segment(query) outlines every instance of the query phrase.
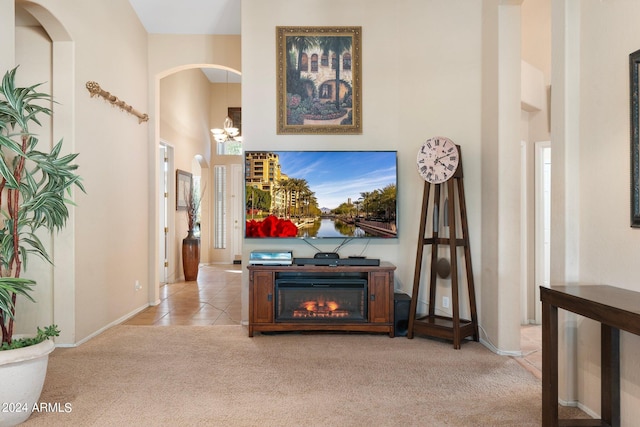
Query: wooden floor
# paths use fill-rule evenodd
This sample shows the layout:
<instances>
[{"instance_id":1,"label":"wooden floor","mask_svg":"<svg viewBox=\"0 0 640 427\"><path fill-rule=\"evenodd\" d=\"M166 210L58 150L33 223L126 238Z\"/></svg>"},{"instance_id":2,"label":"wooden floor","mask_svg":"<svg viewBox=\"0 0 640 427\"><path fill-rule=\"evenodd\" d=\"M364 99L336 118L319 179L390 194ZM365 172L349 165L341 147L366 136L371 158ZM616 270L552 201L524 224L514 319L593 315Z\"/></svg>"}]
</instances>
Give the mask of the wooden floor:
<instances>
[{"instance_id":1,"label":"wooden floor","mask_svg":"<svg viewBox=\"0 0 640 427\"><path fill-rule=\"evenodd\" d=\"M187 282L178 282L161 286L160 291L161 304L149 307L125 322L126 325L154 325L158 326L179 325L236 325L241 323L241 265L208 265L200 267L197 281Z\"/></svg>"}]
</instances>

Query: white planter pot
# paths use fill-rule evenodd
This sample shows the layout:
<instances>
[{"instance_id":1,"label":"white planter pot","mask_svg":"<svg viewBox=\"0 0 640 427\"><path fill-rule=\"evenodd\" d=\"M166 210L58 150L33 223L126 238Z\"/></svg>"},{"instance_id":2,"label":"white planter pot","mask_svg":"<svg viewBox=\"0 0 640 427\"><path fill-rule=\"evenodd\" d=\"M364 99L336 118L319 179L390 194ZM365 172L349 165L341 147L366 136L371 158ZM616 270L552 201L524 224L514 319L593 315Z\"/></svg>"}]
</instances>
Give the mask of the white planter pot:
<instances>
[{"instance_id":1,"label":"white planter pot","mask_svg":"<svg viewBox=\"0 0 640 427\"><path fill-rule=\"evenodd\" d=\"M53 351L55 346L52 340L46 340L36 345L13 350L0 351L0 406L0 427L14 426L27 420L31 414L34 406L38 402L46 375L49 354Z\"/></svg>"}]
</instances>

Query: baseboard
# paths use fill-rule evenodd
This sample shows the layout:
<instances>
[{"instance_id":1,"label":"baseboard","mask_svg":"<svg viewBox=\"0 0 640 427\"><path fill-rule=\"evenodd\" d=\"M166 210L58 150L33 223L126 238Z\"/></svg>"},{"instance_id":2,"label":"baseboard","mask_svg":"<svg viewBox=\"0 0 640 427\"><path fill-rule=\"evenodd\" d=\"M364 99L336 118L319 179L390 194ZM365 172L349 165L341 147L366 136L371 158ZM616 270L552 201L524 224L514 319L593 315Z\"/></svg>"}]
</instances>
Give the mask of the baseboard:
<instances>
[{"instance_id":1,"label":"baseboard","mask_svg":"<svg viewBox=\"0 0 640 427\"><path fill-rule=\"evenodd\" d=\"M576 407L584 412L594 419L600 419L601 415L578 401L573 400L569 401L566 401L562 399L558 400L559 405L566 407Z\"/></svg>"},{"instance_id":2,"label":"baseboard","mask_svg":"<svg viewBox=\"0 0 640 427\"><path fill-rule=\"evenodd\" d=\"M494 346L490 341L480 338L480 343L482 344L494 353L502 356L506 356L521 357L523 352L519 351L507 351L501 350Z\"/></svg>"},{"instance_id":3,"label":"baseboard","mask_svg":"<svg viewBox=\"0 0 640 427\"><path fill-rule=\"evenodd\" d=\"M97 336L109 329L120 324L134 316L149 307L148 304L138 308L116 320L103 327L79 341L73 344L56 344L56 347L65 348L71 348L79 346L84 343Z\"/></svg>"}]
</instances>

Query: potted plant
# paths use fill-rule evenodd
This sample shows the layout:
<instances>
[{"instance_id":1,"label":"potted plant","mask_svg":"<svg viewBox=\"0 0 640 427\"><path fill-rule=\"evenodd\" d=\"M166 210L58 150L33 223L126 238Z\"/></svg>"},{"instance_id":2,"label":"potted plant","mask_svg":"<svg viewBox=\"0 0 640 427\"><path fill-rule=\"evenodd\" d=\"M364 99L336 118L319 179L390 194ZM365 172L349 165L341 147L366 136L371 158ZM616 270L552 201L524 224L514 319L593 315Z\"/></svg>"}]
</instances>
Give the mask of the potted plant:
<instances>
[{"instance_id":1,"label":"potted plant","mask_svg":"<svg viewBox=\"0 0 640 427\"><path fill-rule=\"evenodd\" d=\"M38 399L43 385L49 353L53 350L54 344L48 338L58 335L57 326L53 325L39 330L35 336L15 337L13 332L17 297L21 296L33 301L32 293L35 280L21 277L27 266L27 262L31 255L37 255L51 264L51 259L38 235L44 231L52 233L64 227L69 214L68 205L73 204L69 197L72 187L76 186L84 191L81 179L75 172L78 166L72 163L78 154L61 155L62 139L49 150L39 149L37 135L29 129L30 125L40 126L39 117L51 115L52 111L47 106L52 100L50 95L37 91L39 84L24 88L14 85L17 67L5 73L0 88L0 326L2 334L0 350L0 401L13 405L2 414L0 425L15 425L27 419ZM37 378L26 376L32 374L36 374Z\"/></svg>"}]
</instances>

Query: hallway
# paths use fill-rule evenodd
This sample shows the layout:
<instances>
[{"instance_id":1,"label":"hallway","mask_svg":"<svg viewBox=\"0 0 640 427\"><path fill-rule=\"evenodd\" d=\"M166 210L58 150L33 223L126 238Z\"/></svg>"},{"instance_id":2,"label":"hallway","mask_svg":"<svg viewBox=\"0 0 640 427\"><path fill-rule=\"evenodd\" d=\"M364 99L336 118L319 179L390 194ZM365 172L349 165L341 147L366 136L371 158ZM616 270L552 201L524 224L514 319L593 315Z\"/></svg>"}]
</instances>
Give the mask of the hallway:
<instances>
[{"instance_id":1,"label":"hallway","mask_svg":"<svg viewBox=\"0 0 640 427\"><path fill-rule=\"evenodd\" d=\"M150 306L123 323L129 325L163 326L176 325L238 325L241 321L241 265L205 265L200 267L197 281L189 282L178 282L161 286L160 291L161 303L156 306Z\"/></svg>"}]
</instances>

